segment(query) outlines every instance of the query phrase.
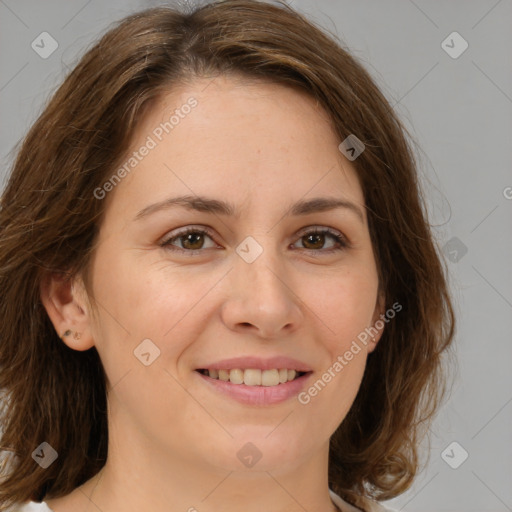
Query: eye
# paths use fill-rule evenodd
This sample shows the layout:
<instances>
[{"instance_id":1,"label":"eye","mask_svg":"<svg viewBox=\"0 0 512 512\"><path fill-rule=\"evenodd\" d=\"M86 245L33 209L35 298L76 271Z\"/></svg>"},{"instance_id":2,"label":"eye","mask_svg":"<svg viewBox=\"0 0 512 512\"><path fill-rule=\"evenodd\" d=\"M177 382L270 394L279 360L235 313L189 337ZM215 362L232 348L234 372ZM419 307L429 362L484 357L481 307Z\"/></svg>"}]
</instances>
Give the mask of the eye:
<instances>
[{"instance_id":1,"label":"eye","mask_svg":"<svg viewBox=\"0 0 512 512\"><path fill-rule=\"evenodd\" d=\"M161 246L173 251L186 252L189 254L194 254L201 252L200 249L204 248L204 241L203 239L205 236L211 239L211 234L209 230L204 228L188 227L160 243ZM182 247L176 247L173 242L177 240L182 243Z\"/></svg>"},{"instance_id":2,"label":"eye","mask_svg":"<svg viewBox=\"0 0 512 512\"><path fill-rule=\"evenodd\" d=\"M201 250L210 247L205 247L204 240L204 236L212 240L213 234L209 229L190 226L173 234L160 243L160 246L172 251L182 252L188 255L200 254ZM315 228L305 232L298 239L306 245L305 249L312 252L331 253L343 250L349 247L349 243L342 233L336 231L329 228ZM326 244L326 237L335 241L334 247L323 250L319 250ZM181 246L174 245L176 240Z\"/></svg>"},{"instance_id":3,"label":"eye","mask_svg":"<svg viewBox=\"0 0 512 512\"><path fill-rule=\"evenodd\" d=\"M349 247L349 243L343 234L329 228L315 228L314 229L303 233L299 240L303 242L306 246L305 248L311 251L325 253L330 253L343 250ZM326 238L330 238L335 241L335 246L325 250L318 251L325 243Z\"/></svg>"}]
</instances>

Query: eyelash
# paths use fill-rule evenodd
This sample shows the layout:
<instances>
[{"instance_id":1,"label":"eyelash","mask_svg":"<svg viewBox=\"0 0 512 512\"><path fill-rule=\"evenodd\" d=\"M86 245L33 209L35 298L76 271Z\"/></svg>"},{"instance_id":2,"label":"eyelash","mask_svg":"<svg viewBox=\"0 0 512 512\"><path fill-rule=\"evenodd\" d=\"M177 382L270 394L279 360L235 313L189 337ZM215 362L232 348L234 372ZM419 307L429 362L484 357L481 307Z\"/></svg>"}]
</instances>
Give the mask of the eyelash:
<instances>
[{"instance_id":1,"label":"eyelash","mask_svg":"<svg viewBox=\"0 0 512 512\"><path fill-rule=\"evenodd\" d=\"M213 234L209 229L205 228L188 227L161 242L160 246L170 251L185 253L189 256L192 256L204 252L205 249L191 250L178 247L171 244L171 242L192 233L197 234L206 235L213 239ZM305 249L304 250L314 253L318 253L329 254L344 250L350 247L350 245L346 238L340 233L329 228L325 228L321 229L317 228L313 228L312 230L304 232L299 238L309 235L328 234L336 241L339 246L337 247L325 250Z\"/></svg>"}]
</instances>

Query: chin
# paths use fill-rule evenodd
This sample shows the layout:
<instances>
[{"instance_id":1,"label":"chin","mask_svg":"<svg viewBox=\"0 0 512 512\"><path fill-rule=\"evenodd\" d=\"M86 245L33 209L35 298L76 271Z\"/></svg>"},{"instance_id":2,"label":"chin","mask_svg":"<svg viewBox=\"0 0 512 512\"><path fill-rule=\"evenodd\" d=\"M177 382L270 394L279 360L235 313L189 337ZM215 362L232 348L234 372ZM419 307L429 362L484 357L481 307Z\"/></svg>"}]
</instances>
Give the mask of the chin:
<instances>
[{"instance_id":1,"label":"chin","mask_svg":"<svg viewBox=\"0 0 512 512\"><path fill-rule=\"evenodd\" d=\"M229 441L228 446L218 447L218 452L214 453L209 449L209 456L213 456L212 464L228 471L234 471L248 473L266 471L273 473L277 471L288 471L298 466L302 458L306 457L307 448L306 439L293 441L289 432L278 433L279 427L266 428L252 429L250 435L245 427L245 435L236 435L233 431L229 431L236 437Z\"/></svg>"}]
</instances>

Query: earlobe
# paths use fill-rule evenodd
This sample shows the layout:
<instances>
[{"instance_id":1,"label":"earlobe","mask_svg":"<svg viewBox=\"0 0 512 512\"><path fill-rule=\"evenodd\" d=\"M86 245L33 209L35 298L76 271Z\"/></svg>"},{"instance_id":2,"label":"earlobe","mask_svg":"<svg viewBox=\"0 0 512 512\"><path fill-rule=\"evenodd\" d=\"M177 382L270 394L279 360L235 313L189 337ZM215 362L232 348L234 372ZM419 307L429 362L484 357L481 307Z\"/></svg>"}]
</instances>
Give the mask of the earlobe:
<instances>
[{"instance_id":1,"label":"earlobe","mask_svg":"<svg viewBox=\"0 0 512 512\"><path fill-rule=\"evenodd\" d=\"M40 298L57 333L67 346L75 350L81 351L86 350L95 345L90 332L90 319L85 305L78 290L84 286L77 280L62 274L51 273L44 276L40 286Z\"/></svg>"}]
</instances>

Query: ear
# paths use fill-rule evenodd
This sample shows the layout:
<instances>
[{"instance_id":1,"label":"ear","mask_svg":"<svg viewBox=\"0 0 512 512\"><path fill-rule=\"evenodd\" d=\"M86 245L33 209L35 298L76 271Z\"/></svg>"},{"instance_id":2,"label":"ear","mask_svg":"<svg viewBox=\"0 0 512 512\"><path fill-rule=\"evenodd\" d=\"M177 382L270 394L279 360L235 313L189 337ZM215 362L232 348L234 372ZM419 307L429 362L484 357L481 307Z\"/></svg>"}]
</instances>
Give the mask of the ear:
<instances>
[{"instance_id":1,"label":"ear","mask_svg":"<svg viewBox=\"0 0 512 512\"><path fill-rule=\"evenodd\" d=\"M44 275L40 287L40 298L58 335L68 347L80 351L87 350L95 345L91 334L89 308L84 285L80 278L72 278L63 274L52 273ZM63 334L72 331L67 335Z\"/></svg>"},{"instance_id":2,"label":"ear","mask_svg":"<svg viewBox=\"0 0 512 512\"><path fill-rule=\"evenodd\" d=\"M385 309L385 296L384 291L379 289L374 312L372 319L372 332L377 331L377 335L376 333L371 339L368 344L368 348L367 353L370 353L374 351L381 337L385 327L385 322L381 319L384 317Z\"/></svg>"}]
</instances>

